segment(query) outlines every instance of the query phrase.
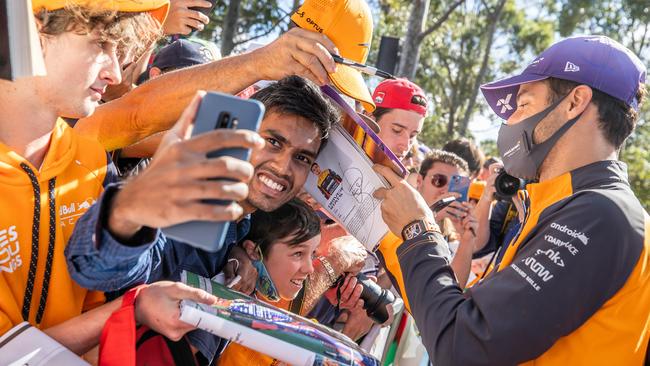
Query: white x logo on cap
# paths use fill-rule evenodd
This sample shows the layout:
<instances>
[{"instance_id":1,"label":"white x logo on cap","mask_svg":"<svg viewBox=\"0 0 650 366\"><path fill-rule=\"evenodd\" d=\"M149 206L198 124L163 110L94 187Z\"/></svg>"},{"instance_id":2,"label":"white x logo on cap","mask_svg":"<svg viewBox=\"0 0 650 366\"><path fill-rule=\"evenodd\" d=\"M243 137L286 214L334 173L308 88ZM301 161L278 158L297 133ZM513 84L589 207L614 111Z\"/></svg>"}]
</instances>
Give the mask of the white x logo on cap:
<instances>
[{"instance_id":1,"label":"white x logo on cap","mask_svg":"<svg viewBox=\"0 0 650 366\"><path fill-rule=\"evenodd\" d=\"M505 113L505 112L513 109L513 108L509 103L512 96L512 93L509 93L506 97L505 99L499 99L496 105L497 107L501 106L502 107L500 112L501 114Z\"/></svg>"}]
</instances>

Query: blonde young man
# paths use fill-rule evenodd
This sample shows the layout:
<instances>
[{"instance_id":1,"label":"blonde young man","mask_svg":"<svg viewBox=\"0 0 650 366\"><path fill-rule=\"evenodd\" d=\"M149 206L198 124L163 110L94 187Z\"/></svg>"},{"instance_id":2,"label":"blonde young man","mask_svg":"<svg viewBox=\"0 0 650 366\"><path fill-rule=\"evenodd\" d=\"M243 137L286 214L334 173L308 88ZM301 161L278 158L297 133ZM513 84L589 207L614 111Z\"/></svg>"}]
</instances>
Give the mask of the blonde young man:
<instances>
[{"instance_id":1,"label":"blonde young man","mask_svg":"<svg viewBox=\"0 0 650 366\"><path fill-rule=\"evenodd\" d=\"M156 38L168 7L168 0L101 2L101 7L90 1L47 1L35 0L33 4L47 72L46 76L21 78L14 82L0 80L0 185L3 193L0 202L4 209L0 219L0 336L22 321L28 322L77 354L83 354L97 344L102 327L111 312L119 307L119 301L104 304L104 294L80 288L70 277L64 256L64 250L77 220L101 194L105 185L113 180L114 173L103 147L95 141L78 136L60 117L80 118L92 114L106 87L120 82L120 66L143 49L147 42ZM143 290L136 304L136 321L148 325L175 340L192 328L178 320L178 303L183 297L209 303L216 299L204 292L191 289L183 285L167 282L151 285ZM192 120L198 99L190 107L174 131L167 138L164 147L177 150L182 146L191 147L200 152L217 141L234 138L242 146L254 146L242 140L255 141L257 135L235 134L216 134L205 137L203 141L181 141L184 131ZM17 351L11 343L3 342L1 354L10 355ZM234 162L233 169L252 170L248 163ZM199 173L200 160L185 161ZM247 174L229 174L236 179L249 179ZM224 212L213 212L214 216L225 218ZM171 155L162 153L160 160Z\"/></svg>"}]
</instances>

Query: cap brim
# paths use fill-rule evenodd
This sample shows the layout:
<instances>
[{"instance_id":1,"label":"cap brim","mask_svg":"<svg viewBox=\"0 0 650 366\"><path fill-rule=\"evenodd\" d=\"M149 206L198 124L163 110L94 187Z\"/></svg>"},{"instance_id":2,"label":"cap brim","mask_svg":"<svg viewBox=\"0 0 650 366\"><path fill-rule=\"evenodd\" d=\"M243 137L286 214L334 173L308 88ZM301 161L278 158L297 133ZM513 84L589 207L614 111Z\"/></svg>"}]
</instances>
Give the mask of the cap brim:
<instances>
[{"instance_id":1,"label":"cap brim","mask_svg":"<svg viewBox=\"0 0 650 366\"><path fill-rule=\"evenodd\" d=\"M360 72L348 66L340 64L337 64L337 72L329 74L330 79L337 89L348 96L360 102L366 111L371 112L375 111L375 104L373 103L371 95Z\"/></svg>"},{"instance_id":2,"label":"cap brim","mask_svg":"<svg viewBox=\"0 0 650 366\"><path fill-rule=\"evenodd\" d=\"M169 0L108 0L104 1L86 0L36 0L32 2L32 7L34 12L41 10L43 8L47 10L55 10L63 8L69 3L84 6L90 6L94 8L108 9L126 12L147 12L162 25L167 17L170 5Z\"/></svg>"},{"instance_id":3,"label":"cap brim","mask_svg":"<svg viewBox=\"0 0 650 366\"><path fill-rule=\"evenodd\" d=\"M169 4L164 4L164 5L158 8L151 10L148 11L154 19L155 19L159 22L161 26L163 25L165 21L169 11Z\"/></svg>"},{"instance_id":4,"label":"cap brim","mask_svg":"<svg viewBox=\"0 0 650 366\"><path fill-rule=\"evenodd\" d=\"M499 117L507 120L517 109L516 98L520 84L523 84L547 79L550 76L531 74L522 74L482 85L480 88L488 104Z\"/></svg>"},{"instance_id":5,"label":"cap brim","mask_svg":"<svg viewBox=\"0 0 650 366\"><path fill-rule=\"evenodd\" d=\"M379 134L381 130L380 126L378 124L375 120L370 117L366 115L361 113L357 113L358 116L362 118L367 125L372 129L375 134Z\"/></svg>"}]
</instances>

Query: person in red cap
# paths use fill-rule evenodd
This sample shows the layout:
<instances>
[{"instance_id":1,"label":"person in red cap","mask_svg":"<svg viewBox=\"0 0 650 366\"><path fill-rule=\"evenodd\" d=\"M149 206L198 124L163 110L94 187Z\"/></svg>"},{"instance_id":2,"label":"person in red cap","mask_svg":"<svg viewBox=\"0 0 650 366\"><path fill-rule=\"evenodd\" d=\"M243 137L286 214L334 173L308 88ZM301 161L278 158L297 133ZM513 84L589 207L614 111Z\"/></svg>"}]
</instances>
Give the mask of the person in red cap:
<instances>
[{"instance_id":1,"label":"person in red cap","mask_svg":"<svg viewBox=\"0 0 650 366\"><path fill-rule=\"evenodd\" d=\"M395 155L402 160L406 157L422 128L427 112L428 102L423 90L417 85L409 80L401 79L385 80L377 86L372 97L376 107L372 115L380 127L379 136Z\"/></svg>"}]
</instances>

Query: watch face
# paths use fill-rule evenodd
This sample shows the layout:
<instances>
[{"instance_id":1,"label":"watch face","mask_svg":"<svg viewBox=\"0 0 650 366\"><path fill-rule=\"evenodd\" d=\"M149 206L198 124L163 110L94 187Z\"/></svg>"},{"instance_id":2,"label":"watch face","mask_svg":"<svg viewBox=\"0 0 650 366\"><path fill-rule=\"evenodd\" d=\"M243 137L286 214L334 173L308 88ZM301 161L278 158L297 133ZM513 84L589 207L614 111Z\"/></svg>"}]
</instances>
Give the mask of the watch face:
<instances>
[{"instance_id":1,"label":"watch face","mask_svg":"<svg viewBox=\"0 0 650 366\"><path fill-rule=\"evenodd\" d=\"M406 239L410 239L415 237L421 233L421 226L419 222L417 222L410 225L410 226L406 228L405 233Z\"/></svg>"}]
</instances>

